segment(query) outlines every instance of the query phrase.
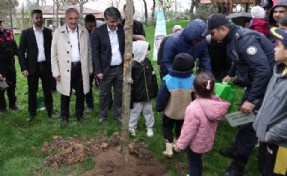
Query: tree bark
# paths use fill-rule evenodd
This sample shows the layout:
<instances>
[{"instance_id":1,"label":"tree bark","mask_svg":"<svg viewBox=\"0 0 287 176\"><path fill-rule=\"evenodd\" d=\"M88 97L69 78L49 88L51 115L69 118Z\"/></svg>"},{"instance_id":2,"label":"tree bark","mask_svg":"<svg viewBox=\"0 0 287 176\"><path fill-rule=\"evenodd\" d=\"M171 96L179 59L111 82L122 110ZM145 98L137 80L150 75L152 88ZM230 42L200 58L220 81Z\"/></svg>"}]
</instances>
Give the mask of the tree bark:
<instances>
[{"instance_id":1,"label":"tree bark","mask_svg":"<svg viewBox=\"0 0 287 176\"><path fill-rule=\"evenodd\" d=\"M152 22L155 26L155 10L156 2L157 1L153 0L152 13Z\"/></svg>"},{"instance_id":2,"label":"tree bark","mask_svg":"<svg viewBox=\"0 0 287 176\"><path fill-rule=\"evenodd\" d=\"M147 5L146 0L143 0L144 4L145 16L145 22L143 23L147 24L148 20L148 16Z\"/></svg>"},{"instance_id":3,"label":"tree bark","mask_svg":"<svg viewBox=\"0 0 287 176\"><path fill-rule=\"evenodd\" d=\"M193 11L195 6L195 0L191 0L190 13L192 15L194 15Z\"/></svg>"},{"instance_id":4,"label":"tree bark","mask_svg":"<svg viewBox=\"0 0 287 176\"><path fill-rule=\"evenodd\" d=\"M123 81L123 86L122 107L122 143L121 147L122 151L122 157L125 164L128 160L129 151L128 147L129 137L129 133L128 129L130 113L130 104L131 90L131 86L133 82L131 77L132 57L132 50L133 22L133 0L126 0L126 14L125 18L126 20L124 28L125 34L125 49L124 60Z\"/></svg>"}]
</instances>

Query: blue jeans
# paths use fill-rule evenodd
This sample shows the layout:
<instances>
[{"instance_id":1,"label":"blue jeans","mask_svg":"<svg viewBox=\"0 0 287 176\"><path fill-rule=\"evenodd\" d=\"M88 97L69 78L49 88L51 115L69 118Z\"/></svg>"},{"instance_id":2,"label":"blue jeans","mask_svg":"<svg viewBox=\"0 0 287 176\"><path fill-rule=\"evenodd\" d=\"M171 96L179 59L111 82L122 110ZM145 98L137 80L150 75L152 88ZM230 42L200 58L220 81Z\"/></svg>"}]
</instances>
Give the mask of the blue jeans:
<instances>
[{"instance_id":1,"label":"blue jeans","mask_svg":"<svg viewBox=\"0 0 287 176\"><path fill-rule=\"evenodd\" d=\"M189 167L189 176L201 176L202 174L202 165L201 154L196 153L191 150L189 146L188 146L186 150L187 151L187 155Z\"/></svg>"}]
</instances>

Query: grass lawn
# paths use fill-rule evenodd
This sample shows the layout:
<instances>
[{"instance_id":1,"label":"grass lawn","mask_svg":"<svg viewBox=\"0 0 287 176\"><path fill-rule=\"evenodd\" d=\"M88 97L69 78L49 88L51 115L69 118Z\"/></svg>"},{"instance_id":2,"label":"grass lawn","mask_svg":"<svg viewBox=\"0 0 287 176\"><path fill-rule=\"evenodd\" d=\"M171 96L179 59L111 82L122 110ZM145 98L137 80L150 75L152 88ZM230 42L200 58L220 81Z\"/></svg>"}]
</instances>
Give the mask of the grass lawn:
<instances>
[{"instance_id":1,"label":"grass lawn","mask_svg":"<svg viewBox=\"0 0 287 176\"><path fill-rule=\"evenodd\" d=\"M61 128L59 115L60 107L60 97L59 93L54 93L54 105L57 115L57 119L48 119L46 111L38 111L36 118L30 123L25 122L28 115L28 93L27 80L21 74L18 63L16 60L17 74L17 101L20 109L17 111L10 111L5 114L0 114L0 176L24 176L33 175L33 171L38 167L44 164L45 158L48 154L41 152L41 147L45 141L49 142L55 134L65 137L82 136L89 138L95 138L98 136L110 136L117 131L121 132L121 127L113 118L108 118L107 122L100 126L96 122L98 114L98 97L99 93L97 89L94 89L96 108L94 112L85 116L85 123L79 124L75 118L74 107L75 97L73 94L72 98L70 123L67 128ZM155 129L154 127L155 136L151 138L147 138L145 134L145 125L144 118L140 118L138 125L138 129L137 138L141 138L148 144L149 148L159 161L165 164L169 171L165 176L180 176L180 173L176 166L181 165L187 166L186 156L185 152L178 154L172 159L167 159L161 155L165 147L161 126L161 118L160 113L155 112ZM218 150L222 147L229 146L234 140L236 129L229 126L225 119L219 126L214 147L212 151L203 155L203 163L204 167L203 172L203 176L216 176L223 171L227 167L231 160L222 157L218 154ZM85 171L93 168L94 164L92 158L88 158L81 164L66 166L55 169L51 167L45 167L38 175L56 175L60 176L67 175L79 175ZM251 155L245 174L245 175L250 176L260 175L257 170L256 151ZM154 30L154 26L145 26L147 38L151 45L153 44ZM171 22L167 24L167 31L171 34L171 29L174 24L180 24L184 27L189 21L181 21L177 22ZM236 108L238 107L238 103L242 94L242 89L236 88ZM42 96L42 89L39 85L39 96ZM17 42L20 36L16 36ZM131 140L136 138L130 137ZM156 66L155 62L152 63Z\"/></svg>"}]
</instances>

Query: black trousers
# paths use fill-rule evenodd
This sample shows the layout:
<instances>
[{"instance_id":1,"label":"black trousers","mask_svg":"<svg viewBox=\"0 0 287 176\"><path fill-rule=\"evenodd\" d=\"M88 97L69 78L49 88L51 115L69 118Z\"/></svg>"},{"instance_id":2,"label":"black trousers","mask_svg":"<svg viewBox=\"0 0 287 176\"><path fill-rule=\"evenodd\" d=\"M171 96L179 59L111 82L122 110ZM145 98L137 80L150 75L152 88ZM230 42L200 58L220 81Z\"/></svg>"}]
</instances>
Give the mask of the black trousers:
<instances>
[{"instance_id":1,"label":"black trousers","mask_svg":"<svg viewBox=\"0 0 287 176\"><path fill-rule=\"evenodd\" d=\"M77 117L81 117L83 115L84 105L84 101L83 82L81 65L80 63L74 64L72 63L71 79L70 86L71 90L74 88L76 93L76 106L75 104L76 113ZM64 117L69 117L69 108L71 92L70 94L70 96L61 95L61 116Z\"/></svg>"},{"instance_id":2,"label":"black trousers","mask_svg":"<svg viewBox=\"0 0 287 176\"><path fill-rule=\"evenodd\" d=\"M175 125L175 138L178 139L180 135L181 131L181 128L183 124L184 120L178 120L172 119L163 114L162 117L163 115L163 121L162 125L164 137L169 143L173 143L174 138L173 133L173 129Z\"/></svg>"},{"instance_id":3,"label":"black trousers","mask_svg":"<svg viewBox=\"0 0 287 176\"><path fill-rule=\"evenodd\" d=\"M9 102L9 107L11 107L15 105L16 101L15 91L16 87L16 77L15 62L14 58L11 58L9 63L5 64L4 70L3 72L5 73L6 81L9 86L9 87L5 89L1 89L0 87L0 110L5 110L7 107L6 108L5 93L6 90Z\"/></svg>"},{"instance_id":4,"label":"black trousers","mask_svg":"<svg viewBox=\"0 0 287 176\"><path fill-rule=\"evenodd\" d=\"M229 169L235 169L241 172L243 172L254 147L258 140L256 136L256 134L252 126L253 123L250 123L239 126L237 132L234 146L233 147L234 151L233 152L234 158L230 165L229 164ZM253 108L253 113L256 115L262 103L262 98L255 106L254 110ZM241 102L241 105L245 102L249 94L249 89L248 87L245 91L244 95Z\"/></svg>"},{"instance_id":5,"label":"black trousers","mask_svg":"<svg viewBox=\"0 0 287 176\"><path fill-rule=\"evenodd\" d=\"M86 101L86 103L88 107L93 109L94 107L94 103L93 90L92 92L93 88L93 85L94 75L91 75L90 78L90 91L85 95Z\"/></svg>"},{"instance_id":6,"label":"black trousers","mask_svg":"<svg viewBox=\"0 0 287 176\"><path fill-rule=\"evenodd\" d=\"M48 114L51 114L53 111L53 101L51 88L52 76L51 70L47 69L49 63L45 62L39 62L38 61L36 70L34 74L28 76L28 108L30 115L34 116L36 115L37 105L37 96L39 79L41 79L43 92L44 96L44 101Z\"/></svg>"},{"instance_id":7,"label":"black trousers","mask_svg":"<svg viewBox=\"0 0 287 176\"><path fill-rule=\"evenodd\" d=\"M258 166L259 170L262 175L263 176L279 176L282 174L275 174L273 170L276 162L277 154L279 147L279 146L275 144L267 143L260 142L258 156ZM285 176L287 174L286 172Z\"/></svg>"}]
</instances>

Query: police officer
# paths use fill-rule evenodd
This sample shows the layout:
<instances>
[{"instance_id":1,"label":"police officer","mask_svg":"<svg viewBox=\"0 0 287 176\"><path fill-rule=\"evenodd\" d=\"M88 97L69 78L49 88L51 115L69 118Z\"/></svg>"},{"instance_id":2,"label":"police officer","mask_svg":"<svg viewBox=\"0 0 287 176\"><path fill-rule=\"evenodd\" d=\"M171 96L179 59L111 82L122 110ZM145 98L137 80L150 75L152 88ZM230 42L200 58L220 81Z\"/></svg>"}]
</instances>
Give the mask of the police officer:
<instances>
[{"instance_id":1,"label":"police officer","mask_svg":"<svg viewBox=\"0 0 287 176\"><path fill-rule=\"evenodd\" d=\"M0 81L6 80L7 85L8 83L7 93L9 101L9 108L13 110L17 110L18 108L16 104L15 87L16 89L16 79L15 60L13 56L18 55L16 41L15 43L14 36L12 32L12 31L3 27L3 21L1 17L0 18ZM0 89L0 113L4 113L7 112L5 97L4 95L5 89L1 88Z\"/></svg>"},{"instance_id":2,"label":"police officer","mask_svg":"<svg viewBox=\"0 0 287 176\"><path fill-rule=\"evenodd\" d=\"M241 103L240 112L247 114L252 113L256 114L261 104L268 83L272 74L272 70L274 63L274 48L272 43L264 36L255 31L250 31L252 30L242 28L231 23L229 21L223 14L215 13L208 18L208 30L202 35L206 36L211 33L212 39L226 43L227 55L231 59L233 64L228 74L223 80L228 82L234 80L242 86L246 87ZM224 156L233 158L233 160L225 172L220 175L223 176L236 176L241 175L243 171L254 146L256 144L257 140L255 133L252 127L252 122L244 125L239 126L236 137L235 143L232 147L220 150L220 154Z\"/></svg>"}]
</instances>

